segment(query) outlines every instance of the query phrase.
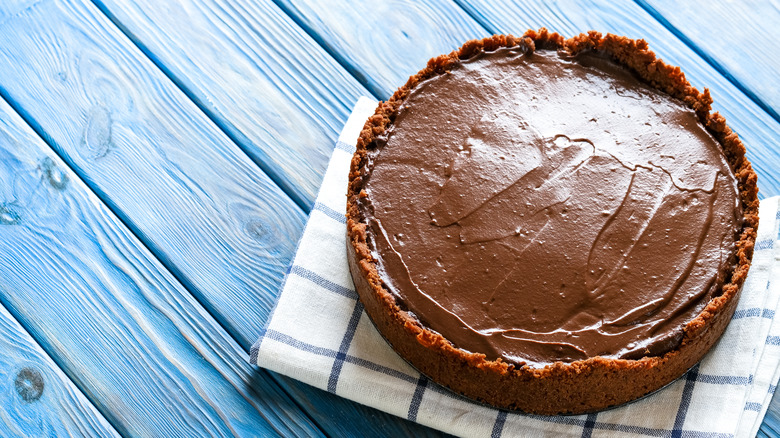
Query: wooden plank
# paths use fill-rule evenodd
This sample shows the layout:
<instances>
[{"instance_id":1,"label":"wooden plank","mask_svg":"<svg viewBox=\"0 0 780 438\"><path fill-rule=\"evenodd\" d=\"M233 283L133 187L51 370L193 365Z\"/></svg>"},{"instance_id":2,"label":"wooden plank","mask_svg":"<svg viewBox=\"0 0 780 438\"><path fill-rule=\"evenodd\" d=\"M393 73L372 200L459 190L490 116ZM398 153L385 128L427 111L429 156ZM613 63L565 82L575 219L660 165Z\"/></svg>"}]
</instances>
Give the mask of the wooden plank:
<instances>
[{"instance_id":1,"label":"wooden plank","mask_svg":"<svg viewBox=\"0 0 780 438\"><path fill-rule=\"evenodd\" d=\"M360 96L370 94L360 84L270 1L236 2L197 0L178 2L175 8L164 2L149 0L137 2L98 0L97 4L170 76L270 175L307 211L313 202L337 136L353 105Z\"/></svg>"},{"instance_id":2,"label":"wooden plank","mask_svg":"<svg viewBox=\"0 0 780 438\"><path fill-rule=\"evenodd\" d=\"M324 171L324 162L320 162L320 154L329 154L357 96L370 94L284 13L270 1L258 1L243 5L233 5L223 1L197 0L179 2L177 9L156 1L121 2L104 0L97 4L152 59L203 108L251 154L262 157L254 148L267 148L268 159L276 160L292 174L299 174L289 182L298 186L295 191L305 194L310 203ZM441 436L430 429L344 399L293 380L272 374L284 389L295 398L314 421L330 436L348 436L356 431L369 436ZM256 336L251 327L236 327L247 337ZM279 121L286 121L284 129L277 126Z\"/></svg>"},{"instance_id":3,"label":"wooden plank","mask_svg":"<svg viewBox=\"0 0 780 438\"><path fill-rule=\"evenodd\" d=\"M4 307L0 305L0 404L3 408L0 412L0 436L10 437L57 436L85 436L118 437L117 433L96 408L91 404L74 384L8 312Z\"/></svg>"},{"instance_id":4,"label":"wooden plank","mask_svg":"<svg viewBox=\"0 0 780 438\"><path fill-rule=\"evenodd\" d=\"M451 52L469 39L487 37L489 33L449 0L439 0L423 2L400 0L385 1L377 0L348 3L338 0L279 0L280 6L289 14L368 88L378 97L386 99L412 75L424 67L430 57Z\"/></svg>"},{"instance_id":5,"label":"wooden plank","mask_svg":"<svg viewBox=\"0 0 780 438\"><path fill-rule=\"evenodd\" d=\"M224 322L247 351L265 320L282 275L297 240L303 215L259 174L258 170L154 68L123 39L112 27L98 11L72 2L48 6L37 5L5 24L15 24L15 29L34 29L42 35L31 36L29 41L7 43L0 55L21 65L0 82L59 150L144 239L157 254ZM329 423L333 435L348 433L341 425L346 424L368 432L427 434L423 428L338 398L296 382L275 376L279 382L296 396L321 423ZM28 96L29 89L40 90L45 96ZM50 109L49 104L68 109L60 114ZM386 419L378 429L370 419ZM65 66L38 60L55 59ZM214 168L221 170L220 178L213 178ZM153 109L137 105L152 101ZM77 60L88 65L67 65ZM184 188L177 187L185 177ZM45 46L30 41L45 41Z\"/></svg>"},{"instance_id":6,"label":"wooden plank","mask_svg":"<svg viewBox=\"0 0 780 438\"><path fill-rule=\"evenodd\" d=\"M728 76L773 115L776 119L780 119L780 85L777 80L780 69L780 50L776 47L780 37L780 5L776 2L751 0L738 2L723 0L715 0L706 2L658 0L635 0L638 4L668 27L722 73Z\"/></svg>"},{"instance_id":7,"label":"wooden plank","mask_svg":"<svg viewBox=\"0 0 780 438\"><path fill-rule=\"evenodd\" d=\"M0 40L1 85L4 93L68 163L121 218L234 337L247 349L257 336L272 305L304 224L305 214L91 3L79 0L44 0L5 20L0 30L7 37Z\"/></svg>"},{"instance_id":8,"label":"wooden plank","mask_svg":"<svg viewBox=\"0 0 780 438\"><path fill-rule=\"evenodd\" d=\"M0 99L0 255L0 300L32 335L121 434L134 436L317 435L321 434L266 374L257 373L246 361L244 351L62 161Z\"/></svg>"},{"instance_id":9,"label":"wooden plank","mask_svg":"<svg viewBox=\"0 0 780 438\"><path fill-rule=\"evenodd\" d=\"M759 430L758 436L771 437L776 437L780 436L780 395L779 397L780 391L775 391L769 406L765 415L764 421Z\"/></svg>"}]
</instances>

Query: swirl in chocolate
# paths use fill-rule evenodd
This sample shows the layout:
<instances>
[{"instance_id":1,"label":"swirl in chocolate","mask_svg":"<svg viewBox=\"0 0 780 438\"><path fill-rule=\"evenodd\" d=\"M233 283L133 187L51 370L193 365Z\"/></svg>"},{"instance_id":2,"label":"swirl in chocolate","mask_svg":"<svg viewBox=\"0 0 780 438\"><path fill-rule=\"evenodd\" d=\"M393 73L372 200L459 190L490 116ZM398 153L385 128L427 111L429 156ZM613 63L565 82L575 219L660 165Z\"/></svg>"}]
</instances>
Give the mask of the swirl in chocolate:
<instances>
[{"instance_id":1,"label":"swirl in chocolate","mask_svg":"<svg viewBox=\"0 0 780 438\"><path fill-rule=\"evenodd\" d=\"M419 321L463 349L520 364L539 365L598 356L630 358L661 354L679 345L685 327L720 290L733 264L735 234L741 227L737 185L718 143L700 123L694 112L676 100L640 82L624 68L594 53L571 57L551 51L526 52L519 49L502 49L473 57L415 87L397 113L392 124L370 148L361 209L369 224L369 243L386 286Z\"/></svg>"}]
</instances>

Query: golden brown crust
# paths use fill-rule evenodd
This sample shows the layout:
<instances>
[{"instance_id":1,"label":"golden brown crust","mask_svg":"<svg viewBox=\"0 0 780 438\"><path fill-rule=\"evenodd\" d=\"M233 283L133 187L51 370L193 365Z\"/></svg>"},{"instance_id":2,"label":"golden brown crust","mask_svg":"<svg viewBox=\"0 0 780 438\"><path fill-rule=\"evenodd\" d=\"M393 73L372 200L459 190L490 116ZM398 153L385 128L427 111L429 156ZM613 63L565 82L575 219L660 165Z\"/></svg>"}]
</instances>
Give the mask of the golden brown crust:
<instances>
[{"instance_id":1,"label":"golden brown crust","mask_svg":"<svg viewBox=\"0 0 780 438\"><path fill-rule=\"evenodd\" d=\"M644 41L591 31L566 40L557 33L528 30L520 39L510 35L498 35L465 43L459 50L431 59L425 68L412 77L386 102L379 103L375 114L368 119L360 135L350 168L347 209L348 259L357 291L369 316L396 351L433 380L469 397L498 407L540 414L579 413L602 409L635 399L664 386L699 361L725 330L737 305L738 296L750 266L758 221L757 177L745 155L745 147L720 114L710 112L712 99L707 88L702 93L692 86L678 67L671 66L656 57ZM679 347L659 357L645 357L639 360L611 359L597 357L571 363L556 363L543 368L517 367L501 360L487 360L484 354L471 353L454 347L448 340L424 327L399 307L393 295L384 287L366 240L366 226L362 221L357 201L362 195L362 169L366 162L367 147L384 131L411 90L420 82L448 70L460 60L469 58L480 52L518 46L527 50L555 49L574 54L587 50L602 51L633 71L650 85L682 101L695 111L701 122L720 143L738 182L745 222L737 246L737 264L721 295L711 300L700 314L686 325L683 340Z\"/></svg>"}]
</instances>

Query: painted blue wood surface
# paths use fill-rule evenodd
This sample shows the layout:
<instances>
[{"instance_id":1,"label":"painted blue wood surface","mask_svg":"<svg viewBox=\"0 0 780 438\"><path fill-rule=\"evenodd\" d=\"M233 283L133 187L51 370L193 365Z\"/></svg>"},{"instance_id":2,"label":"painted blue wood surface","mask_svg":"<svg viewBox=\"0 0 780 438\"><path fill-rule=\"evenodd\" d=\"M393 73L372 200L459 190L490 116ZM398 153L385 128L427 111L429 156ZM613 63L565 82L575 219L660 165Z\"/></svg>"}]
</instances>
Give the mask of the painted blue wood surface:
<instances>
[{"instance_id":1,"label":"painted blue wood surface","mask_svg":"<svg viewBox=\"0 0 780 438\"><path fill-rule=\"evenodd\" d=\"M125 436L317 435L321 433L265 373L260 373L246 362L245 352L118 219L12 110L0 99L0 283L0 302L31 334L119 433ZM14 359L18 364L26 357L20 354ZM2 407L11 415L10 404Z\"/></svg>"},{"instance_id":2,"label":"painted blue wood surface","mask_svg":"<svg viewBox=\"0 0 780 438\"><path fill-rule=\"evenodd\" d=\"M3 47L6 59L24 58L32 45L34 56L3 81L6 91L66 158L118 212L123 219L137 229L151 247L190 287L203 290L199 298L213 310L247 351L264 321L284 270L297 240L303 215L280 190L262 178L262 173L200 114L184 97L177 97L177 90L158 72L141 55L123 53L134 48L121 42L121 37L100 35L103 27L112 28L96 9L63 3L63 7L44 11L30 17L22 15L6 22L5 27L18 20L16 29L35 29L53 42L39 47L32 41L16 41ZM367 418L385 417L393 432L422 434L426 429L355 404L285 378L277 378L319 422L338 420L358 425L366 431L373 427ZM72 67L43 64L44 72L35 60L54 56L46 51L64 47L64 60L92 58L90 65ZM53 92L42 99L29 99L25 91L31 87ZM121 92L112 98L95 99L90 93L100 92L100 88ZM42 103L61 101L62 114ZM163 108L145 109L140 104L151 101ZM60 19L42 26L36 23L55 17ZM335 424L328 433L335 434L344 429ZM155 93L174 95L167 102ZM62 76L71 80L57 83ZM29 11L34 14L41 5ZM234 312L225 316L223 310Z\"/></svg>"},{"instance_id":3,"label":"painted blue wood surface","mask_svg":"<svg viewBox=\"0 0 780 438\"><path fill-rule=\"evenodd\" d=\"M336 139L353 105L359 97L368 93L356 80L269 0L254 1L241 4L226 1L198 0L178 2L175 8L164 2L150 0L134 2L101 0L96 3L165 71L264 169L307 211L312 204Z\"/></svg>"},{"instance_id":4,"label":"painted blue wood surface","mask_svg":"<svg viewBox=\"0 0 780 438\"><path fill-rule=\"evenodd\" d=\"M324 162L314 166L321 156L329 154L357 96L371 94L276 6L268 0L240 6L221 1L195 0L179 3L177 9L156 1L120 2L112 0L102 0L98 6L176 82L182 85L200 106L220 120L219 124L251 154L254 148L268 149L268 155L282 155L279 167L286 167L290 185L298 185L297 191L303 190L309 203L313 200L313 190L307 190L313 180L318 185L324 171ZM431 433L429 429L310 387L290 379L280 379L279 384L300 402L304 410L330 436L344 436L351 432L340 425L346 424L368 435L394 436L405 435L421 436ZM261 320L266 316L258 312Z\"/></svg>"},{"instance_id":5,"label":"painted blue wood surface","mask_svg":"<svg viewBox=\"0 0 780 438\"><path fill-rule=\"evenodd\" d=\"M338 0L311 1L291 0L278 0L279 5L351 72L365 86L381 99L386 99L412 75L424 67L430 58L456 49L469 39L486 37L490 34L450 0L438 0L422 2L406 0L375 0L350 3Z\"/></svg>"},{"instance_id":6,"label":"painted blue wood surface","mask_svg":"<svg viewBox=\"0 0 780 438\"><path fill-rule=\"evenodd\" d=\"M634 0L716 67L724 76L728 77L772 114L776 119L780 120L780 48L780 5L776 1L754 0L740 1L710 0L705 3L688 0L683 1L661 0Z\"/></svg>"},{"instance_id":7,"label":"painted blue wood surface","mask_svg":"<svg viewBox=\"0 0 780 438\"><path fill-rule=\"evenodd\" d=\"M145 56L93 4L81 0L44 0L3 23L0 31L15 38L0 39L0 60L3 92L66 161L240 343L247 350L263 326L263 316L269 312L303 226L305 214Z\"/></svg>"},{"instance_id":8,"label":"painted blue wood surface","mask_svg":"<svg viewBox=\"0 0 780 438\"><path fill-rule=\"evenodd\" d=\"M69 436L119 437L113 428L63 372L8 312L4 307L0 306L0 407L0 437ZM4 126L0 130L0 144L5 144L8 140ZM4 214L0 211L0 222Z\"/></svg>"},{"instance_id":9,"label":"painted blue wood surface","mask_svg":"<svg viewBox=\"0 0 780 438\"><path fill-rule=\"evenodd\" d=\"M765 415L764 421L757 435L765 437L780 437L780 391L775 391L771 402Z\"/></svg>"}]
</instances>

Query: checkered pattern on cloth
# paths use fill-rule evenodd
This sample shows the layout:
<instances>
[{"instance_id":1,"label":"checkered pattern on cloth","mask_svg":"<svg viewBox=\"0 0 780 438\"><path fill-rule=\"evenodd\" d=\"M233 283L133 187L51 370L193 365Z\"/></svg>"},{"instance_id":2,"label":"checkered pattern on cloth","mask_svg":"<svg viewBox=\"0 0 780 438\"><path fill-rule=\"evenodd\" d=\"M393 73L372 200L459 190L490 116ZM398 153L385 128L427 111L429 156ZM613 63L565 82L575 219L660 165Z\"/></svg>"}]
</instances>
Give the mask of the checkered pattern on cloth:
<instances>
[{"instance_id":1,"label":"checkered pattern on cloth","mask_svg":"<svg viewBox=\"0 0 780 438\"><path fill-rule=\"evenodd\" d=\"M526 436L620 436L699 437L755 436L780 376L780 324L775 317L780 295L780 259L778 198L764 200L760 207L760 227L751 270L734 317L722 339L701 362L672 384L650 396L622 407L589 415L548 417L527 415L494 409L471 402L429 381L394 353L380 336L365 314L354 290L345 255L345 196L349 164L358 134L368 116L374 111L377 102L364 98L358 102L337 143L318 196L275 309L251 353L253 363L338 395L455 435L491 437Z\"/></svg>"}]
</instances>

